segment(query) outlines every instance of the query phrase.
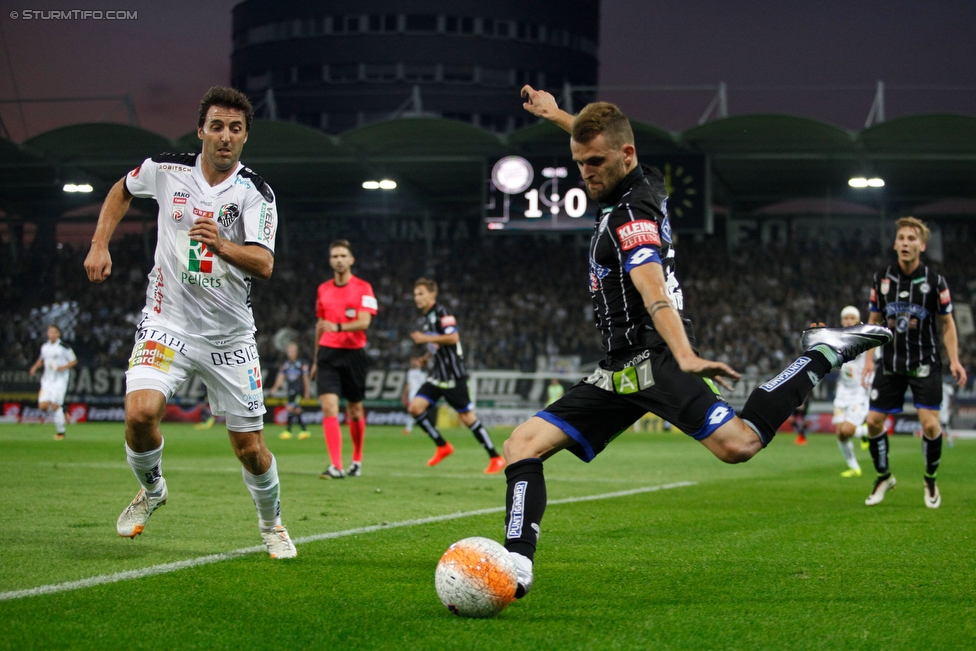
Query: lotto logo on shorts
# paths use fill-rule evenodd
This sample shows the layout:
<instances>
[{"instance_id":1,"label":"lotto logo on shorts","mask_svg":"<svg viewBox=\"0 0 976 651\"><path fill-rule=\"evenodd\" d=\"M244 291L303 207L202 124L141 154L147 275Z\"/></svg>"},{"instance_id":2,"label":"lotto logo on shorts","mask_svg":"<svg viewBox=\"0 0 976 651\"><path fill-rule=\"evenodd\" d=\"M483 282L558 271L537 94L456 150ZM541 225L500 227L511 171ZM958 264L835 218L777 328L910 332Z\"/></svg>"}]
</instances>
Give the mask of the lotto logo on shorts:
<instances>
[{"instance_id":1,"label":"lotto logo on shorts","mask_svg":"<svg viewBox=\"0 0 976 651\"><path fill-rule=\"evenodd\" d=\"M169 372L175 354L174 350L155 341L150 340L139 343L136 347L130 360L129 368L140 366L146 366L154 368L163 372Z\"/></svg>"},{"instance_id":2,"label":"lotto logo on shorts","mask_svg":"<svg viewBox=\"0 0 976 651\"><path fill-rule=\"evenodd\" d=\"M638 220L624 224L617 228L616 231L621 244L621 248L625 251L630 250L640 245L651 245L660 246L660 238L658 228L655 222L648 220Z\"/></svg>"}]
</instances>

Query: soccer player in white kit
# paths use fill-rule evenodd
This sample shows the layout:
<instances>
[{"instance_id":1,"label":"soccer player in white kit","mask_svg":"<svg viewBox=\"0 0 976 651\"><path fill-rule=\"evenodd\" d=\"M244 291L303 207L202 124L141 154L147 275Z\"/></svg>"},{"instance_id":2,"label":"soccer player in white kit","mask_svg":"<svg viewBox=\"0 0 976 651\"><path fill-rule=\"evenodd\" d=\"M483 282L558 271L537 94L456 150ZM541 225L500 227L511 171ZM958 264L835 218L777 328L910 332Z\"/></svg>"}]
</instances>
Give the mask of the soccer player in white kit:
<instances>
[{"instance_id":1,"label":"soccer player in white kit","mask_svg":"<svg viewBox=\"0 0 976 651\"><path fill-rule=\"evenodd\" d=\"M274 195L264 180L238 161L254 114L247 97L235 89L212 87L201 100L198 125L202 154L163 154L147 159L112 187L102 207L85 268L91 282L103 282L113 270L108 245L133 196L154 198L159 206L157 243L154 268L150 273L146 302L126 376L126 456L142 488L117 521L118 535L132 538L141 533L150 515L167 500L168 492L161 470L163 440L159 426L167 401L191 374L200 375L207 387L212 413L225 416L231 444L243 467L242 474L257 510L261 536L272 558L291 558L298 554L280 518L279 482L276 463L263 438L263 388L249 296L252 278L269 279L273 269L277 219Z\"/></svg>"},{"instance_id":2,"label":"soccer player in white kit","mask_svg":"<svg viewBox=\"0 0 976 651\"><path fill-rule=\"evenodd\" d=\"M867 432L865 421L868 412L870 377L865 380L867 387L862 384L862 373L867 355L873 354L874 350L865 352L841 366L835 394L833 423L836 427L839 448L849 468L840 474L844 477L859 477L862 472L855 455L852 436L864 436ZM860 312L856 307L849 305L841 310L841 327L849 327L861 323Z\"/></svg>"},{"instance_id":3,"label":"soccer player in white kit","mask_svg":"<svg viewBox=\"0 0 976 651\"><path fill-rule=\"evenodd\" d=\"M47 342L42 345L39 358L30 369L31 378L43 365L44 371L40 381L40 391L38 397L38 408L51 416L56 428L55 440L64 440L66 421L63 410L63 403L70 375L70 369L78 364L74 352L61 341L61 330L56 324L50 324L47 330Z\"/></svg>"}]
</instances>

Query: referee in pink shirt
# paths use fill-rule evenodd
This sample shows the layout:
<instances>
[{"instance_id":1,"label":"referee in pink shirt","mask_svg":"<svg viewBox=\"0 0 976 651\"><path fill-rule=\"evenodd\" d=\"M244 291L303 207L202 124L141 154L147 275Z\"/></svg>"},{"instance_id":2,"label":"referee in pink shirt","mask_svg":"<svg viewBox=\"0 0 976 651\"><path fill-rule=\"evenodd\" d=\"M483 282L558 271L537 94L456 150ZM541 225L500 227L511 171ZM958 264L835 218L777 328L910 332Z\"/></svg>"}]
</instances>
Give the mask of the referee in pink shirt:
<instances>
[{"instance_id":1,"label":"referee in pink shirt","mask_svg":"<svg viewBox=\"0 0 976 651\"><path fill-rule=\"evenodd\" d=\"M323 431L330 458L330 466L318 476L324 479L361 475L363 444L366 426L363 403L365 393L368 359L364 350L367 340L366 331L377 311L378 304L370 284L352 274L351 269L355 261L350 242L341 239L331 242L329 249L329 261L334 273L333 279L322 283L318 289L316 309L317 318L315 355L310 377L316 379L323 416ZM342 454L342 441L338 418L340 396L347 400L347 419L353 447L352 460L347 472L343 471Z\"/></svg>"}]
</instances>

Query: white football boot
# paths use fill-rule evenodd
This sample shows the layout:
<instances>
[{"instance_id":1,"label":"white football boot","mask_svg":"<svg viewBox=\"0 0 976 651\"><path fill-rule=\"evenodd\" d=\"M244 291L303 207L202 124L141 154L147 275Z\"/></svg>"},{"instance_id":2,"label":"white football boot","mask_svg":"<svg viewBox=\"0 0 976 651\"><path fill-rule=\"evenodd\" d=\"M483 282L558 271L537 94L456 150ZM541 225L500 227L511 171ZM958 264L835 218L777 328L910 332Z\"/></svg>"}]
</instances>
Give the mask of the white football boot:
<instances>
[{"instance_id":1,"label":"white football boot","mask_svg":"<svg viewBox=\"0 0 976 651\"><path fill-rule=\"evenodd\" d=\"M896 486L896 480L893 475L889 475L886 479L878 478L875 483L873 491L865 501L865 505L872 506L881 503L884 499L886 492Z\"/></svg>"},{"instance_id":2,"label":"white football boot","mask_svg":"<svg viewBox=\"0 0 976 651\"><path fill-rule=\"evenodd\" d=\"M120 515L117 521L117 532L119 536L133 538L142 533L148 519L155 510L166 503L168 498L168 490L164 479L162 481L163 487L159 497L152 497L142 487L130 504Z\"/></svg>"},{"instance_id":3,"label":"white football boot","mask_svg":"<svg viewBox=\"0 0 976 651\"><path fill-rule=\"evenodd\" d=\"M297 555L297 549L291 540L286 528L280 524L271 528L265 529L261 528L261 535L264 543L272 559L280 559L295 558Z\"/></svg>"}]
</instances>

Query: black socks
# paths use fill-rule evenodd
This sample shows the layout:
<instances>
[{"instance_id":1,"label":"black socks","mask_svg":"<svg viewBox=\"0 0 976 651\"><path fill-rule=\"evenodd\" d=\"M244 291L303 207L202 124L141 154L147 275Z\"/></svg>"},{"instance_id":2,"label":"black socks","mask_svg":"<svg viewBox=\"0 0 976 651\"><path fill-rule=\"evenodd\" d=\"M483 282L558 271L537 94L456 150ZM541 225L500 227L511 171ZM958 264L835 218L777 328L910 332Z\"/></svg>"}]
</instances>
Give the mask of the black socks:
<instances>
[{"instance_id":1,"label":"black socks","mask_svg":"<svg viewBox=\"0 0 976 651\"><path fill-rule=\"evenodd\" d=\"M816 350L810 350L805 352L777 376L756 388L751 394L740 414L741 418L753 426L762 441L763 447L767 446L774 436L777 430L804 401L813 388L831 370L832 365L822 353Z\"/></svg>"},{"instance_id":2,"label":"black socks","mask_svg":"<svg viewBox=\"0 0 976 651\"><path fill-rule=\"evenodd\" d=\"M536 457L519 461L505 468L507 480L505 546L508 551L521 554L533 561L540 532L540 524L545 510L547 498L542 461Z\"/></svg>"}]
</instances>

